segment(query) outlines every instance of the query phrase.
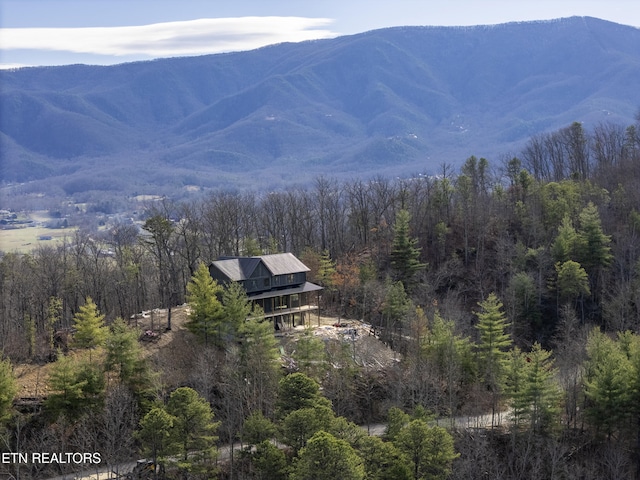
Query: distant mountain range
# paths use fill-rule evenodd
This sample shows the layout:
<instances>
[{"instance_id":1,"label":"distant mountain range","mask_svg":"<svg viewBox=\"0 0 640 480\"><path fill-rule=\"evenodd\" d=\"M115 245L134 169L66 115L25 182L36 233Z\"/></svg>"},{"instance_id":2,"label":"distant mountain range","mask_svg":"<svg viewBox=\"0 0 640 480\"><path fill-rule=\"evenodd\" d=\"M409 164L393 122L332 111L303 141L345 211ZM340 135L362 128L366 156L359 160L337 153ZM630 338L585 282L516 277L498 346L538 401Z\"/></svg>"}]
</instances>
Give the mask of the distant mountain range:
<instances>
[{"instance_id":1,"label":"distant mountain range","mask_svg":"<svg viewBox=\"0 0 640 480\"><path fill-rule=\"evenodd\" d=\"M2 178L5 182L56 181L69 194L86 190L143 191L156 187L179 187L187 185L269 188L304 182L320 174L339 177L433 173L443 163L459 164L472 154L497 161L501 155L516 155L526 140L536 133L554 130L580 120L587 129L607 120L629 126L640 106L640 29L586 17L574 17L560 20L471 27L413 27L391 28L328 40L276 45L246 52L132 63L108 67L83 65L31 68L0 72L0 138Z\"/></svg>"}]
</instances>

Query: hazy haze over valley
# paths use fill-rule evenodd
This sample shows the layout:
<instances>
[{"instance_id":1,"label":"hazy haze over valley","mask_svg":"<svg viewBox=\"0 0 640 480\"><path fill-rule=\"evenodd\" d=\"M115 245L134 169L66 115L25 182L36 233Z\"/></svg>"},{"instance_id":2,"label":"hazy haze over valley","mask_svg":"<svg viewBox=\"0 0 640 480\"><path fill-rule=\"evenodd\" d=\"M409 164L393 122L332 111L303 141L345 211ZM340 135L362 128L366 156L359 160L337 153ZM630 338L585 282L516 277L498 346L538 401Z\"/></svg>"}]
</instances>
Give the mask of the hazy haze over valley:
<instances>
[{"instance_id":1,"label":"hazy haze over valley","mask_svg":"<svg viewBox=\"0 0 640 480\"><path fill-rule=\"evenodd\" d=\"M487 27L398 27L324 40L281 44L246 52L139 62L107 67L81 65L31 68L0 72L1 94L0 142L4 182L33 182L33 187L58 185L65 195L98 189L130 194L178 189L190 184L201 187L275 188L308 182L321 173L346 178L377 175L404 176L420 173L436 173L443 162L459 166L470 154L495 160L516 155L530 136L581 121L587 131L602 122L630 125L640 103L640 29L586 17L574 17L555 21L513 23Z\"/></svg>"}]
</instances>

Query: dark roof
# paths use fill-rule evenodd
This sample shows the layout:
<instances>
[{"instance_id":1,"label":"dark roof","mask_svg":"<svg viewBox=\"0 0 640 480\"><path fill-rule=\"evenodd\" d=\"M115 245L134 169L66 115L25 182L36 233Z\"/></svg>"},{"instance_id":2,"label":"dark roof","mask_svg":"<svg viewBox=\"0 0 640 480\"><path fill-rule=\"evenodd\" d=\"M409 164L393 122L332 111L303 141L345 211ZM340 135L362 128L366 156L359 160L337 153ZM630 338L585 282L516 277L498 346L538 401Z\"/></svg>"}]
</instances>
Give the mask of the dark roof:
<instances>
[{"instance_id":1,"label":"dark roof","mask_svg":"<svg viewBox=\"0 0 640 480\"><path fill-rule=\"evenodd\" d=\"M255 257L244 257L243 259L237 258L220 260L212 262L213 267L214 266L224 275L230 280L235 281L241 281L249 278L252 273L261 260Z\"/></svg>"},{"instance_id":2,"label":"dark roof","mask_svg":"<svg viewBox=\"0 0 640 480\"><path fill-rule=\"evenodd\" d=\"M274 275L281 275L293 273L306 272L311 270L291 253L283 253L279 254L265 255L260 257L269 271Z\"/></svg>"},{"instance_id":3,"label":"dark roof","mask_svg":"<svg viewBox=\"0 0 640 480\"><path fill-rule=\"evenodd\" d=\"M212 265L228 278L233 281L241 281L249 278L259 263L262 262L273 276L280 275L284 275L293 273L306 272L311 270L291 253L282 253L269 255L246 257L223 257L222 259L212 262Z\"/></svg>"}]
</instances>

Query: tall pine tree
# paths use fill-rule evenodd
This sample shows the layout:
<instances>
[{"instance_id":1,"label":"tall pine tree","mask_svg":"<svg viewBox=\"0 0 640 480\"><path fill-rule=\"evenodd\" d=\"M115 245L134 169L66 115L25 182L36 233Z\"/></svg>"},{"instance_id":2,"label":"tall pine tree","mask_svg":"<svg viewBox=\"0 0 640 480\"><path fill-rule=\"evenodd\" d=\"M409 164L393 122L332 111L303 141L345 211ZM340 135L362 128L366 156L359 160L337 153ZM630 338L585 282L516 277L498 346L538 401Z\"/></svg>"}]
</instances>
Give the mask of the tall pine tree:
<instances>
[{"instance_id":1,"label":"tall pine tree","mask_svg":"<svg viewBox=\"0 0 640 480\"><path fill-rule=\"evenodd\" d=\"M609 437L628 424L632 414L637 410L637 395L634 394L634 390L640 382L637 380L639 373L636 369L632 360L634 356L629 356L620 342L615 341L595 328L590 334L587 343L587 351L588 359L585 366L585 393L588 400L587 411L587 416L600 433L604 433Z\"/></svg>"},{"instance_id":2,"label":"tall pine tree","mask_svg":"<svg viewBox=\"0 0 640 480\"><path fill-rule=\"evenodd\" d=\"M502 310L503 305L495 294L491 293L486 299L478 304L481 308L480 312L476 313L478 320L477 328L480 336L478 347L478 352L480 367L480 373L484 382L492 397L492 417L495 417L498 401L503 391L505 376L505 367L508 356L508 351L513 341L506 330L509 325Z\"/></svg>"},{"instance_id":3,"label":"tall pine tree","mask_svg":"<svg viewBox=\"0 0 640 480\"><path fill-rule=\"evenodd\" d=\"M513 349L509 354L506 370L506 395L510 397L514 427L518 428L523 425L528 425L531 431L538 432L546 432L552 429L558 417L561 392L555 378L556 374L550 352L542 349L539 343L535 343L530 352L526 353L517 348Z\"/></svg>"},{"instance_id":4,"label":"tall pine tree","mask_svg":"<svg viewBox=\"0 0 640 480\"><path fill-rule=\"evenodd\" d=\"M104 344L108 334L108 328L104 324L104 320L105 316L100 314L96 305L90 297L87 297L84 305L80 307L78 312L74 316L74 325L75 331L72 342L72 346L80 348L93 349Z\"/></svg>"},{"instance_id":5,"label":"tall pine tree","mask_svg":"<svg viewBox=\"0 0 640 480\"><path fill-rule=\"evenodd\" d=\"M135 436L141 444L143 453L150 456L153 462L154 474L156 479L158 471L162 469L164 464L169 456L179 453L179 446L175 437L172 432L176 418L170 414L162 407L153 407L139 422L140 429L135 432Z\"/></svg>"},{"instance_id":6,"label":"tall pine tree","mask_svg":"<svg viewBox=\"0 0 640 480\"><path fill-rule=\"evenodd\" d=\"M599 213L597 207L591 202L579 213L579 229L577 233L578 238L577 249L577 259L590 275L599 268L605 267L610 264L612 257L610 246L611 241L611 237L603 233Z\"/></svg>"},{"instance_id":7,"label":"tall pine tree","mask_svg":"<svg viewBox=\"0 0 640 480\"><path fill-rule=\"evenodd\" d=\"M180 448L183 462L192 463L205 460L214 460L216 453L215 443L217 439L215 432L219 424L214 421L214 416L209 403L194 390L188 387L181 387L172 392L167 404L166 411L174 417L172 434Z\"/></svg>"},{"instance_id":8,"label":"tall pine tree","mask_svg":"<svg viewBox=\"0 0 640 480\"><path fill-rule=\"evenodd\" d=\"M152 379L152 374L148 364L143 355L143 351L138 341L138 336L135 330L126 325L122 318L116 318L113 324L105 343L105 349L106 353L105 362L105 370L113 372L117 375L118 379L135 393L140 394L151 387Z\"/></svg>"},{"instance_id":9,"label":"tall pine tree","mask_svg":"<svg viewBox=\"0 0 640 480\"><path fill-rule=\"evenodd\" d=\"M208 269L204 263L201 263L187 286L187 300L190 310L189 315L189 320L186 324L187 328L202 339L207 346L211 340L217 345L221 345L224 316L224 310L222 305L218 298L218 294L221 293L221 288L211 276Z\"/></svg>"},{"instance_id":10,"label":"tall pine tree","mask_svg":"<svg viewBox=\"0 0 640 480\"><path fill-rule=\"evenodd\" d=\"M242 333L246 321L248 317L261 318L263 315L262 308L253 306L241 284L236 282L232 282L223 288L222 294L223 322L223 330L225 334L235 337Z\"/></svg>"},{"instance_id":11,"label":"tall pine tree","mask_svg":"<svg viewBox=\"0 0 640 480\"><path fill-rule=\"evenodd\" d=\"M80 357L61 356L52 366L48 382L49 393L45 402L46 409L55 419L60 415L65 415L70 418L75 418L88 411L94 410L102 405L105 387L104 373L101 367L89 359Z\"/></svg>"},{"instance_id":12,"label":"tall pine tree","mask_svg":"<svg viewBox=\"0 0 640 480\"><path fill-rule=\"evenodd\" d=\"M411 462L415 479L445 480L451 473L453 460L459 456L455 451L453 437L443 428L438 426L430 427L424 420L418 419L412 421L401 430L394 442L396 446Z\"/></svg>"},{"instance_id":13,"label":"tall pine tree","mask_svg":"<svg viewBox=\"0 0 640 480\"><path fill-rule=\"evenodd\" d=\"M391 257L391 265L395 273L395 279L402 282L407 291L414 283L416 274L421 270L426 269L426 264L420 262L420 248L417 247L417 239L410 237L410 215L408 211L403 209L398 211L394 227L394 236Z\"/></svg>"},{"instance_id":14,"label":"tall pine tree","mask_svg":"<svg viewBox=\"0 0 640 480\"><path fill-rule=\"evenodd\" d=\"M290 479L295 480L363 480L365 476L363 461L346 441L338 439L329 433L320 431L309 439L306 446L300 452L298 460L295 464Z\"/></svg>"},{"instance_id":15,"label":"tall pine tree","mask_svg":"<svg viewBox=\"0 0 640 480\"><path fill-rule=\"evenodd\" d=\"M257 411L269 414L274 412L279 380L281 376L281 370L279 344L273 333L273 327L270 321L262 321L254 317L245 321L241 330L242 338L242 344L240 348L240 364L236 367L244 380L246 384L244 388L244 400L248 411Z\"/></svg>"}]
</instances>

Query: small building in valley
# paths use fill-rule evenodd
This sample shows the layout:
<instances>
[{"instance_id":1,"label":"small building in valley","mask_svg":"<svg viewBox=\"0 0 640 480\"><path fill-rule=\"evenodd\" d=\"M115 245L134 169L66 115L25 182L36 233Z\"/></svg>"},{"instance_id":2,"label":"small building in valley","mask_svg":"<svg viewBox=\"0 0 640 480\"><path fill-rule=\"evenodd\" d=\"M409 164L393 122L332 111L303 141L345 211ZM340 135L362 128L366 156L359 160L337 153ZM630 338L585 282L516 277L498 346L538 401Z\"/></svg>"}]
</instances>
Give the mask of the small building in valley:
<instances>
[{"instance_id":1,"label":"small building in valley","mask_svg":"<svg viewBox=\"0 0 640 480\"><path fill-rule=\"evenodd\" d=\"M307 281L306 275L310 269L291 253L244 257L223 257L211 263L209 267L210 274L218 283L225 284L233 281L241 284L245 290L249 299L263 309L265 318L272 319L276 330L282 329L287 326L304 325L307 317L310 321L311 312L318 311L319 297L322 287Z\"/></svg>"}]
</instances>

